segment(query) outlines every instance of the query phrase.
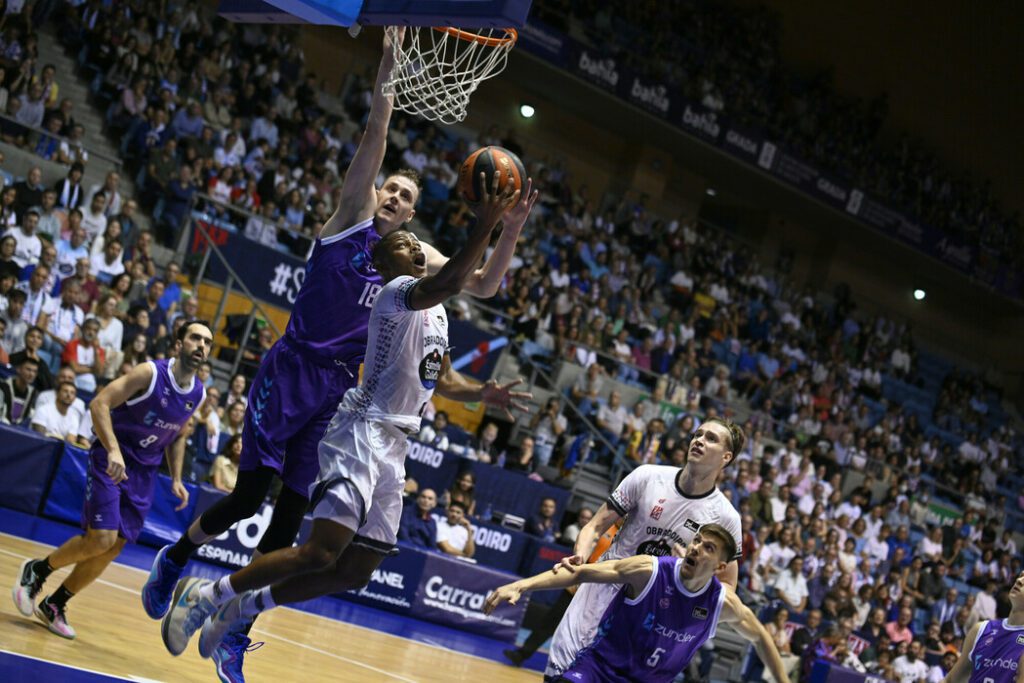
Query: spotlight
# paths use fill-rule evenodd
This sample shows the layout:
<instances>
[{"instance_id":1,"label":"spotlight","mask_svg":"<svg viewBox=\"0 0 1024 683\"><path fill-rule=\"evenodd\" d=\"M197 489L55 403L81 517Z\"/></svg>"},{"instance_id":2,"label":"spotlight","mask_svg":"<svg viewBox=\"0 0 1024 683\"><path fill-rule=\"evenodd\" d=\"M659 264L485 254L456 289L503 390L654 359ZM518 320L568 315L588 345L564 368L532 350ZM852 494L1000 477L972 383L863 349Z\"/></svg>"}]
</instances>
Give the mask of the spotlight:
<instances>
[{"instance_id":1,"label":"spotlight","mask_svg":"<svg viewBox=\"0 0 1024 683\"><path fill-rule=\"evenodd\" d=\"M913 296L915 300L920 301L924 300L926 298L926 294L925 290L918 288L913 291Z\"/></svg>"},{"instance_id":2,"label":"spotlight","mask_svg":"<svg viewBox=\"0 0 1024 683\"><path fill-rule=\"evenodd\" d=\"M713 188L709 187L706 190L706 195L711 197L715 197L717 195L717 191Z\"/></svg>"},{"instance_id":3,"label":"spotlight","mask_svg":"<svg viewBox=\"0 0 1024 683\"><path fill-rule=\"evenodd\" d=\"M521 116L528 119L533 117L535 113L535 109L532 105L526 104L522 104L520 108L520 112Z\"/></svg>"}]
</instances>

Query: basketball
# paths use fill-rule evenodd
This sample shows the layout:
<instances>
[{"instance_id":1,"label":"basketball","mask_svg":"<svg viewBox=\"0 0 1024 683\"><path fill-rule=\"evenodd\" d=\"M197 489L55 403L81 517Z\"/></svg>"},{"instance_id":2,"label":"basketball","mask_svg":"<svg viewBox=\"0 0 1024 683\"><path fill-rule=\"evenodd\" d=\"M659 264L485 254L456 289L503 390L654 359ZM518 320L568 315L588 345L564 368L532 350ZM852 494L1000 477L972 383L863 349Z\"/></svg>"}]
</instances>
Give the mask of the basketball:
<instances>
[{"instance_id":1,"label":"basketball","mask_svg":"<svg viewBox=\"0 0 1024 683\"><path fill-rule=\"evenodd\" d=\"M496 170L501 172L499 187L504 191L510 182L513 190L521 190L526 177L525 167L517 155L502 147L488 146L476 150L464 161L459 172L457 189L461 197L470 204L478 202L484 194L484 188L481 184L481 173L485 174L486 183L490 184Z\"/></svg>"}]
</instances>

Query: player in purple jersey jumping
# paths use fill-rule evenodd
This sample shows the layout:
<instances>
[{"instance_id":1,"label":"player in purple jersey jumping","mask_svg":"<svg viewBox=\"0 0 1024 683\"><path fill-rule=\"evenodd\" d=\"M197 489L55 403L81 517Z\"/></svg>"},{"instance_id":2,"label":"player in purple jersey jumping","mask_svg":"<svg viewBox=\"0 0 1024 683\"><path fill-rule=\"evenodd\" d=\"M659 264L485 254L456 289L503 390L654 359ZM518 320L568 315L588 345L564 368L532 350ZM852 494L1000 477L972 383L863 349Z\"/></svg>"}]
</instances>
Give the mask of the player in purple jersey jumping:
<instances>
[{"instance_id":1,"label":"player in purple jersey jumping","mask_svg":"<svg viewBox=\"0 0 1024 683\"><path fill-rule=\"evenodd\" d=\"M240 467L235 490L205 511L176 543L159 551L141 595L147 615L158 620L167 612L175 585L192 553L234 524L259 512L275 474L284 482L269 524L253 557L292 545L309 503L309 487L318 473L317 446L345 392L355 386L366 349L370 310L384 283L372 265L371 249L380 238L401 228L413 218L419 193L419 176L413 171L400 171L387 177L378 191L374 185L384 159L393 102L381 89L393 66L393 52L386 38L365 132L346 174L337 209L322 230L306 265L305 280L297 296L285 334L268 353L252 383L244 423ZM503 217L503 230L488 261L470 274L462 290L480 297L493 297L510 263L518 236L528 215L527 199L532 195L528 182L520 203ZM242 631L226 638L215 657L222 680L242 681L241 661L249 642ZM378 557L370 552L351 556L352 588L377 565ZM449 260L425 242L423 246L428 273L435 274Z\"/></svg>"},{"instance_id":2,"label":"player in purple jersey jumping","mask_svg":"<svg viewBox=\"0 0 1024 683\"><path fill-rule=\"evenodd\" d=\"M1016 579L1009 593L1011 611L1005 619L980 621L970 628L964 642L964 651L966 655L961 657L943 680L943 683L1024 683L1024 571Z\"/></svg>"},{"instance_id":3,"label":"player in purple jersey jumping","mask_svg":"<svg viewBox=\"0 0 1024 683\"><path fill-rule=\"evenodd\" d=\"M182 326L177 333L177 353L170 359L143 363L99 392L89 406L97 438L90 448L88 475L82 520L83 534L70 539L45 558L26 560L22 565L19 580L11 592L17 608L24 616L32 616L34 601L47 577L58 568L75 566L59 588L35 607L35 615L55 634L72 640L77 635L66 619L66 602L96 579L117 556L127 541L136 541L152 502L158 467L165 454L172 479L172 491L180 500L179 510L187 506L189 495L181 479L187 432L186 425L205 398L205 388L196 378L196 371L205 362L213 341L211 329L204 321L193 321Z\"/></svg>"},{"instance_id":4,"label":"player in purple jersey jumping","mask_svg":"<svg viewBox=\"0 0 1024 683\"><path fill-rule=\"evenodd\" d=\"M731 532L719 524L704 524L688 544L684 557L643 555L582 565L574 573L549 571L499 587L487 597L484 610L488 614L504 601L514 605L525 591L564 588L582 583L617 584L622 586L601 617L596 638L578 653L568 669L545 680L569 683L626 683L634 681L670 683L682 671L704 643L714 636L718 623L728 623L755 646L758 654L779 683L789 682L779 653L769 633L733 591L715 576L735 557L737 548Z\"/></svg>"}]
</instances>

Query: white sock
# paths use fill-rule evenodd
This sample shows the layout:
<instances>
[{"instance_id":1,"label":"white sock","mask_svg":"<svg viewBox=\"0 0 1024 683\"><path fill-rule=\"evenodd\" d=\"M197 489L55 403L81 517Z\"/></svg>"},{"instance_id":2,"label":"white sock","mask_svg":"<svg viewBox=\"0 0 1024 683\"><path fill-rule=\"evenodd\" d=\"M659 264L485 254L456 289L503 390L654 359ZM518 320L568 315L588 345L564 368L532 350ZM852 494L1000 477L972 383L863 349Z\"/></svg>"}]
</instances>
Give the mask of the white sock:
<instances>
[{"instance_id":1,"label":"white sock","mask_svg":"<svg viewBox=\"0 0 1024 683\"><path fill-rule=\"evenodd\" d=\"M230 582L230 576L225 576L220 579L212 583L206 585L200 588L199 594L200 598L209 600L215 605L219 606L233 598L236 594Z\"/></svg>"},{"instance_id":2,"label":"white sock","mask_svg":"<svg viewBox=\"0 0 1024 683\"><path fill-rule=\"evenodd\" d=\"M265 587L255 591L251 591L244 594L239 602L240 616L246 618L255 616L260 613L271 609L276 606L272 596L270 587Z\"/></svg>"}]
</instances>

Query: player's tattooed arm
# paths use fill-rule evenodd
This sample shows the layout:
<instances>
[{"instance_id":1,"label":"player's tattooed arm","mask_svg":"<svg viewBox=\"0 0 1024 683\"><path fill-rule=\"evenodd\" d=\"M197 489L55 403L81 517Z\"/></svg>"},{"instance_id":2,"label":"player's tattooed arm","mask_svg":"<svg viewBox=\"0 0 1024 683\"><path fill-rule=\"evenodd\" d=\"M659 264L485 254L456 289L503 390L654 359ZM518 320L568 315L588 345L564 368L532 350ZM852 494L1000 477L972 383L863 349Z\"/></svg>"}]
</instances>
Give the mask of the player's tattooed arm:
<instances>
[{"instance_id":1,"label":"player's tattooed arm","mask_svg":"<svg viewBox=\"0 0 1024 683\"><path fill-rule=\"evenodd\" d=\"M972 664L966 653L968 653L972 651L979 634L982 622L977 622L969 630L965 638L961 654L956 663L943 680L942 683L965 683L969 680L972 670ZM1018 675L1017 682L1020 683L1020 676Z\"/></svg>"},{"instance_id":2,"label":"player's tattooed arm","mask_svg":"<svg viewBox=\"0 0 1024 683\"><path fill-rule=\"evenodd\" d=\"M513 391L513 388L522 383L522 379L515 380L504 385L500 385L492 379L482 383L467 377L452 368L449 355L447 353L443 359L442 371L435 390L437 394L449 399L464 402L482 402L489 407L504 411L506 417L515 420L512 410L527 411L528 407L525 402L533 398L530 392Z\"/></svg>"},{"instance_id":3,"label":"player's tattooed arm","mask_svg":"<svg viewBox=\"0 0 1024 683\"><path fill-rule=\"evenodd\" d=\"M395 61L389 37L385 34L383 52L374 87L366 128L346 173L337 209L324 226L320 237L327 237L339 233L372 216L377 202L377 195L374 183L379 172L386 152L388 131L393 109L393 97L384 94L383 86L390 74ZM404 35L404 28L399 28L399 41Z\"/></svg>"},{"instance_id":4,"label":"player's tattooed arm","mask_svg":"<svg viewBox=\"0 0 1024 683\"><path fill-rule=\"evenodd\" d=\"M97 438L106 450L108 455L108 462L106 473L116 484L127 479L124 460L113 429L110 411L121 405L134 396L146 391L153 377L154 367L152 363L142 363L123 376L115 380L102 389L90 403L89 408Z\"/></svg>"},{"instance_id":5,"label":"player's tattooed arm","mask_svg":"<svg viewBox=\"0 0 1024 683\"><path fill-rule=\"evenodd\" d=\"M519 237L540 192L532 190L532 179L528 179L525 190L520 195L520 199L505 215L502 220L502 230L493 252L483 265L472 273L464 286L463 291L479 298L490 298L496 294L509 268ZM428 272L436 272L449 260L434 247L424 243L424 250L427 256Z\"/></svg>"},{"instance_id":6,"label":"player's tattooed arm","mask_svg":"<svg viewBox=\"0 0 1024 683\"><path fill-rule=\"evenodd\" d=\"M626 584L632 596L638 595L649 581L658 558L645 555L640 555L622 559L612 560L585 565L573 573L564 572L560 573L546 572L499 587L489 595L485 603L484 612L489 615L502 602L516 603L524 592L535 590L543 590L565 588L583 583Z\"/></svg>"},{"instance_id":7,"label":"player's tattooed arm","mask_svg":"<svg viewBox=\"0 0 1024 683\"><path fill-rule=\"evenodd\" d=\"M777 683L788 683L789 679L777 648L771 636L752 611L744 605L736 593L729 588L723 587L726 596L721 612L721 622L731 624L739 634L753 644L760 659L771 672Z\"/></svg>"}]
</instances>

